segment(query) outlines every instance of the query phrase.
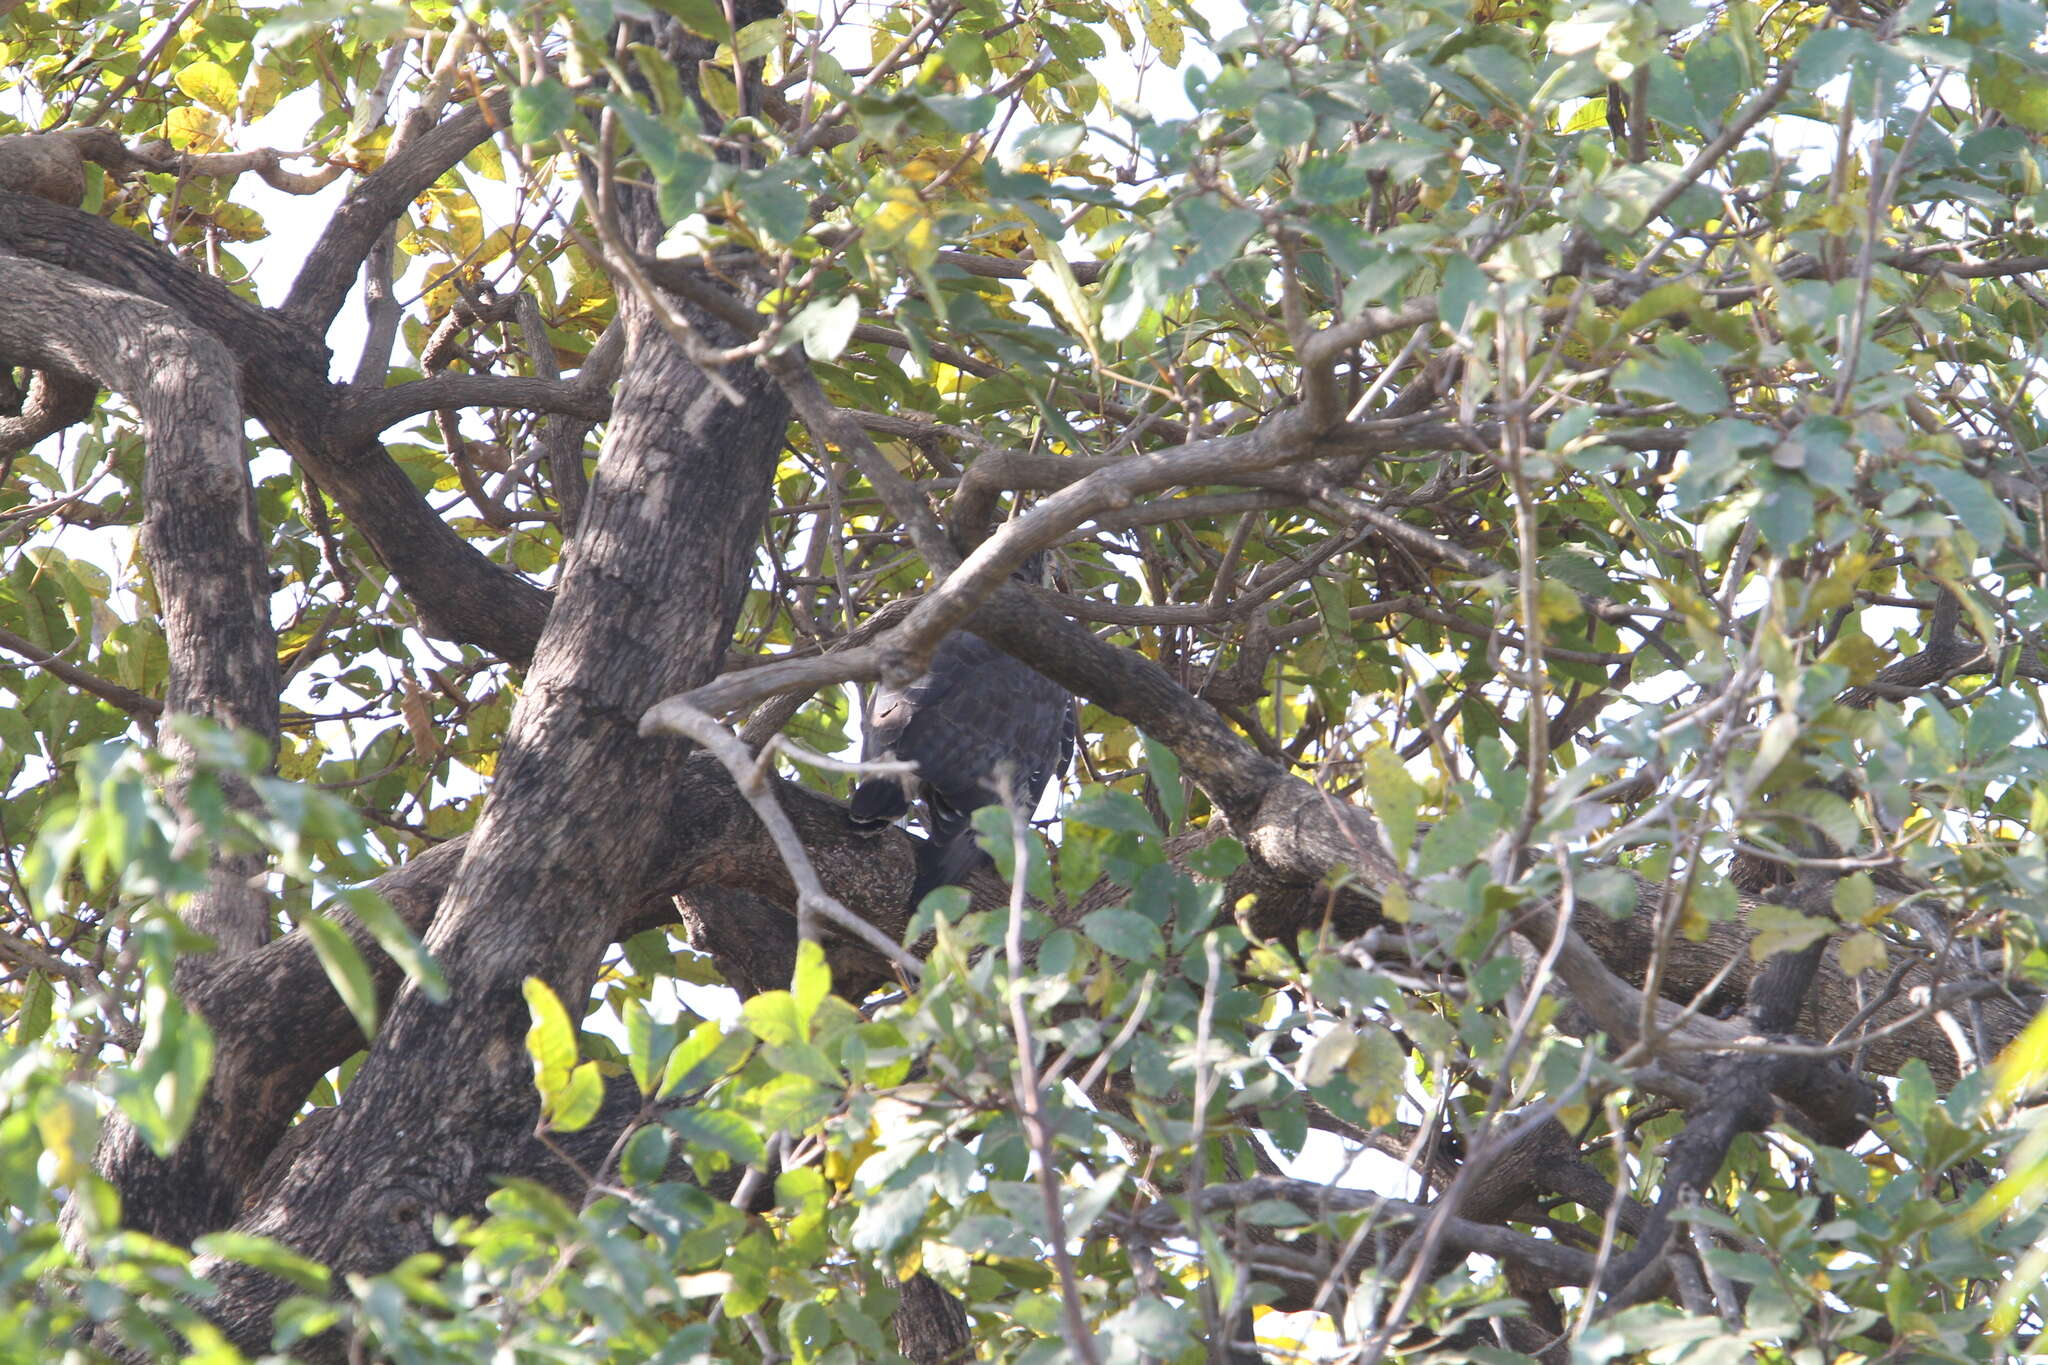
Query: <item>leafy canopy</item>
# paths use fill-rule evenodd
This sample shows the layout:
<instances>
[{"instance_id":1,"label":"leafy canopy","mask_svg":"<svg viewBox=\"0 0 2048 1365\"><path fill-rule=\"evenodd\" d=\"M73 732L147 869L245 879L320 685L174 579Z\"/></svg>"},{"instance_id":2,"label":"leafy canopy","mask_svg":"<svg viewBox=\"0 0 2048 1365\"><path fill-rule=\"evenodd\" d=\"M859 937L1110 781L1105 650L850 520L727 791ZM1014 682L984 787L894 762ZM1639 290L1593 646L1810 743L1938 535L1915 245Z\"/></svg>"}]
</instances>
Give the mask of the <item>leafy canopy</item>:
<instances>
[{"instance_id":1,"label":"leafy canopy","mask_svg":"<svg viewBox=\"0 0 2048 1365\"><path fill-rule=\"evenodd\" d=\"M1266 920L1204 793L1124 717L1089 710L1086 773L1055 849L990 826L994 854L1050 911L931 906L924 980L857 1009L807 947L790 982L721 1020L678 1006L672 983L717 984L710 961L660 933L626 943L597 990L606 1030L536 986L529 1048L551 1128L588 1123L606 1077L630 1076L650 1114L580 1202L523 1182L444 1230L444 1252L341 1286L281 1247L223 1233L200 1248L270 1268L306 1290L278 1319L280 1349L344 1319L391 1359L885 1359L900 1280L922 1270L964 1303L983 1359L1069 1360L1076 1311L1104 1360L1198 1360L1234 1310L1275 1301L1331 1312L1303 1349L1427 1354L1466 1324L1548 1309L1582 1358L1986 1359L2037 1332L2048 1133L2016 1106L2048 1072L2048 1031L1994 1037L1969 1010L1946 1018L1962 1054L1854 1053L1895 1076L1868 1136L1847 1150L1785 1125L1742 1136L1686 1214L1688 1259L1672 1298L1597 1317L1590 1276L1535 1279L1514 1257L1401 1257L1397 1206L1306 1197L1355 1151L1392 1151L1434 1174L1547 1116L1600 1178L1650 1206L1689 1111L1534 983L1512 914L1559 901L1648 927L1654 981L1685 947L1746 924L1749 963L1779 962L1821 940L1863 1004L1977 972L2025 1017L2038 1000L2048 876L2037 635L2048 619L2038 452L2047 68L2040 7L2008 0L1899 5L1259 3L1241 14L1149 0L904 4L852 21L667 0L653 7L715 49L694 72L614 30L639 4L194 6L18 7L0 37L9 133L73 121L195 155L182 172L88 173L85 205L265 303L318 212L207 167L296 113L314 167L375 169L408 107L509 88L500 134L425 191L398 232L399 383L445 369L548 375L583 365L615 309L601 206L608 181L652 184L672 229L652 270L677 287L750 271L754 330L729 361L802 347L832 403L855 413L896 472L952 508L1021 504L1109 461L1260 430L1333 384L1345 418L1310 459L1209 479L1081 525L1059 555L1069 609L1203 692L1258 748L1378 817L1401 876L1358 897L1337 868L1314 916ZM227 1359L182 1251L124 1233L90 1156L110 1105L167 1148L189 1122L210 1062L208 1030L169 990L181 902L223 840L274 852L280 925L312 934L338 992L375 1028L361 957L318 915L334 888L472 825L519 683L502 660L433 639L361 535L255 430L250 435L289 709L260 809L162 799L163 766L119 747L151 714L36 665L0 671L8 1030L0 1112L0 1341L31 1359L91 1319L170 1359L172 1329L206 1359ZM0 644L150 698L168 666L153 586L131 549L146 461L133 412L105 401L83 426L0 464ZM820 646L924 579L872 479L795 427L733 651L744 657ZM524 458L559 415L483 407L387 432L389 452L473 545L544 584L563 552L561 474ZM1519 1236L1587 1257L1617 1236L1608 1207L1552 1194L1498 1215ZM789 733L828 753L852 742L846 697L830 691L800 711ZM774 1154L773 1211L757 1218L709 1191ZM406 931L355 896L419 981L435 979ZM1260 1199L1244 1180L1275 1155L1309 1183ZM214 736L207 770L260 774L263 762ZM83 1240L60 1243L57 1201L76 1192ZM1340 931L1347 895L1371 905L1370 934Z\"/></svg>"}]
</instances>

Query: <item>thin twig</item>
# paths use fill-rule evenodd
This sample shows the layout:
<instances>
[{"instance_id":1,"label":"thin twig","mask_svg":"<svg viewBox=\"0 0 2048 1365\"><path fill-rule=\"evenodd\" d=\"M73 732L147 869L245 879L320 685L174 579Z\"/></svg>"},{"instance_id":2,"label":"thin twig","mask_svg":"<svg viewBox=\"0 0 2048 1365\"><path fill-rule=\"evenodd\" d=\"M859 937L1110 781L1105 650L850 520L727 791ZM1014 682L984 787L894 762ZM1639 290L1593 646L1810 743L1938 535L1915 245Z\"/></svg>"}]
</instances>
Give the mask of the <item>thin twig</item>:
<instances>
[{"instance_id":1,"label":"thin twig","mask_svg":"<svg viewBox=\"0 0 2048 1365\"><path fill-rule=\"evenodd\" d=\"M825 889L793 825L775 797L763 766L731 730L675 697L641 719L641 735L670 734L693 740L713 755L732 776L739 791L760 818L796 886L799 935L806 941L818 942L824 922L848 934L894 963L913 981L922 979L922 964L887 935L852 912Z\"/></svg>"},{"instance_id":2,"label":"thin twig","mask_svg":"<svg viewBox=\"0 0 2048 1365\"><path fill-rule=\"evenodd\" d=\"M1038 1165L1037 1178L1041 1193L1048 1241L1061 1286L1065 1334L1072 1357L1083 1365L1099 1365L1086 1317L1085 1304L1069 1250L1061 1198L1060 1171L1045 1114L1029 1019L1025 1008L1023 934L1029 849L1029 812L1013 799L1004 779L1004 804L1011 818L1014 861L1005 948L1008 977L1005 993L1018 1063L1014 1094Z\"/></svg>"}]
</instances>

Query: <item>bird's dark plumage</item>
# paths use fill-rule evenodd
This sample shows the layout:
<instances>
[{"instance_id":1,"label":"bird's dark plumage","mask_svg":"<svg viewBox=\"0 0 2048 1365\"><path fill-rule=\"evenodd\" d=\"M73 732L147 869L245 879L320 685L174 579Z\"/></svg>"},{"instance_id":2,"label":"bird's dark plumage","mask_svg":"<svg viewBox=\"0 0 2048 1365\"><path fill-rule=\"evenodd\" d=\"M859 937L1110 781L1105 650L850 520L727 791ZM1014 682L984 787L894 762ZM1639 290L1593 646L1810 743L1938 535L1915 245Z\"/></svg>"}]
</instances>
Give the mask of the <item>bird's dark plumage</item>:
<instances>
[{"instance_id":1,"label":"bird's dark plumage","mask_svg":"<svg viewBox=\"0 0 2048 1365\"><path fill-rule=\"evenodd\" d=\"M913 795L925 801L930 842L921 850L913 901L936 887L963 881L980 855L969 824L973 810L1001 801L996 774L1007 769L1014 796L1028 809L1034 809L1047 784L1069 764L1078 733L1077 703L1063 687L969 631L949 636L934 654L930 670L905 688L878 688L869 704L863 757L869 760L893 758L917 763L916 778L871 777L858 785L851 799L849 814L857 824L883 824L906 815Z\"/></svg>"}]
</instances>

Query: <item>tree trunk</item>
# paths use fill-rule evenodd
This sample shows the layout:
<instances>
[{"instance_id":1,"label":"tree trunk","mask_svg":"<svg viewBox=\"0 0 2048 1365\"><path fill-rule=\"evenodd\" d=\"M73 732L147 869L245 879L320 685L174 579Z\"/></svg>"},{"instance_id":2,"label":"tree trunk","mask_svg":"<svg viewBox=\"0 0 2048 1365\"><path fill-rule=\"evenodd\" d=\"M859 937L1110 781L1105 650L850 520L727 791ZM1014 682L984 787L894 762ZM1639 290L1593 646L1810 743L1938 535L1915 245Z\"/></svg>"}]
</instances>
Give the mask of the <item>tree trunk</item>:
<instances>
[{"instance_id":1,"label":"tree trunk","mask_svg":"<svg viewBox=\"0 0 2048 1365\"><path fill-rule=\"evenodd\" d=\"M571 1005L585 999L618 917L653 866L667 802L649 798L676 782L683 749L638 738L638 717L656 698L714 675L737 616L788 415L777 388L750 365L725 376L747 399L737 407L722 400L637 304L631 302L624 382L580 534L511 726L491 794L446 901L426 938L451 989L440 1004L413 988L403 990L335 1120L240 1226L281 1240L342 1271L378 1271L428 1244L433 1213L476 1206L492 1174L512 1167L539 1111L522 1039L529 1025L521 983L538 975ZM285 1284L242 1265L200 1262L222 1289L211 1308L240 1346L261 1349Z\"/></svg>"}]
</instances>

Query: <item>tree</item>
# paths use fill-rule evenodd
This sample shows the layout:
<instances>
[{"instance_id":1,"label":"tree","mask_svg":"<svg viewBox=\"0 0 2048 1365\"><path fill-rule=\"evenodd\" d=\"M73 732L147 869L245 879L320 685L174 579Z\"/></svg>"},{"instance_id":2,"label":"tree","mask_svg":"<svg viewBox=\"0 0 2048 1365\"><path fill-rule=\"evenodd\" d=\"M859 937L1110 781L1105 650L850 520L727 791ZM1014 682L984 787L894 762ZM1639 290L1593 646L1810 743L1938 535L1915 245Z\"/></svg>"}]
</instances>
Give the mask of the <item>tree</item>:
<instances>
[{"instance_id":1,"label":"tree","mask_svg":"<svg viewBox=\"0 0 2048 1365\"><path fill-rule=\"evenodd\" d=\"M5 1326L11 1354L347 1358L1226 1360L1282 1339L1270 1309L1326 1314L1304 1349L1334 1358L1999 1357L2040 1333L2047 1139L2024 1105L2047 1074L2048 769L2039 746L2048 515L2038 381L2048 76L2037 5L1254 4L1243 16L1143 0L909 3L859 29L762 0L464 10L427 2L268 10L146 2L14 9L4 38L13 124L0 143L0 628L6 889ZM904 683L964 624L1085 699L1082 767L1056 836L999 807L977 817L997 869L908 905L916 834L848 824L849 684ZM745 1003L729 1022L675 1004L672 982L731 986ZM270 140L289 109L310 114L303 149ZM1010 581L1050 549L1058 588ZM361 309L336 381L326 339Z\"/></svg>"}]
</instances>

